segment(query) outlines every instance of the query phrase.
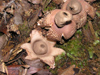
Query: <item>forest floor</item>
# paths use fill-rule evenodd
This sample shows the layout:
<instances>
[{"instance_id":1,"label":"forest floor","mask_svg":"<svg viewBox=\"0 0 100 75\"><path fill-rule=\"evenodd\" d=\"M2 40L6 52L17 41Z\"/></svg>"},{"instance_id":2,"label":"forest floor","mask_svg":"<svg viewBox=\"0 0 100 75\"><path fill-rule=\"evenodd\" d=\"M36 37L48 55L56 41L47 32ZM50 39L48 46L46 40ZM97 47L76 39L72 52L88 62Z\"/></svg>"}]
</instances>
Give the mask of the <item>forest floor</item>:
<instances>
[{"instance_id":1,"label":"forest floor","mask_svg":"<svg viewBox=\"0 0 100 75\"><path fill-rule=\"evenodd\" d=\"M43 68L45 69L42 71L44 75L65 75L64 72L66 72L66 75L100 75L100 25L100 1L96 1L91 4L96 10L96 15L94 19L90 21L90 19L88 16L87 22L85 26L77 30L75 34L70 39L66 40L65 41L62 45L58 42L55 46L56 47L61 48L67 53L65 54L59 55L55 57L55 66L57 66L53 69L50 69L48 65L44 64ZM2 52L2 54L1 59L5 59L4 61L7 68L12 66L13 68L8 70L9 73L9 71L13 72L14 69L18 70L19 67L23 65L25 65L25 61L22 58L22 56L26 54L26 51L20 48L21 45L26 42L30 42L30 38L29 35L32 30L36 27L37 22L41 17L45 16L45 13L57 8L60 8L60 5L58 5L50 0L44 1L44 4L42 9L40 6L33 6L29 7L28 5L24 7L24 6L21 8L25 9L24 13L20 12L19 11L22 11L19 9L15 9L14 7L20 8L20 5L23 5L24 1L22 4L20 1L21 0L15 1L15 3L10 4L11 0L6 0L4 1L2 0L0 3L0 37L5 34L7 35L7 39L6 45L3 45L4 47L0 49ZM5 19L4 10L3 13L1 8L5 9L6 13L6 19L5 21ZM11 75L21 75L23 74L18 74L16 70L15 74L8 74ZM41 74L35 73L32 75L39 75ZM6 6L1 5L5 2ZM21 19L21 17L24 21L22 23ZM4 38L3 43L6 39L6 38L2 37ZM34 7L35 10L34 11L32 7ZM38 14L41 12L42 10L42 14ZM12 22L16 19L18 19L14 22ZM17 67L15 66L16 64L17 66ZM29 8L31 9L26 9ZM15 25L18 24L20 25ZM0 44L2 43L1 41ZM46 73L49 72L48 74ZM8 4L8 8L7 6ZM16 13L15 15L15 11ZM2 40L1 38L0 40ZM4 70L3 72L5 72ZM1 74L3 75L3 73ZM12 0L13 1L15 0Z\"/></svg>"}]
</instances>

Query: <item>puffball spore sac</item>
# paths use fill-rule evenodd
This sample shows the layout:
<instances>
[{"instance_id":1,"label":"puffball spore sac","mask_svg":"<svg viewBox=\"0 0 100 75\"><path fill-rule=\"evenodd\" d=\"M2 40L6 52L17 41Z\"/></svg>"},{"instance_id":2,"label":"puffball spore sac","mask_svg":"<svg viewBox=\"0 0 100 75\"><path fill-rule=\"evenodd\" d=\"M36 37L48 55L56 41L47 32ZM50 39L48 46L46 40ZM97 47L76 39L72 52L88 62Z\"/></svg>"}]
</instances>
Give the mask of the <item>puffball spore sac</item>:
<instances>
[{"instance_id":1,"label":"puffball spore sac","mask_svg":"<svg viewBox=\"0 0 100 75\"><path fill-rule=\"evenodd\" d=\"M58 28L59 26L60 28L66 25L66 23L70 22L72 20L72 16L69 12L65 11L62 11L58 12L55 16L54 20Z\"/></svg>"},{"instance_id":2,"label":"puffball spore sac","mask_svg":"<svg viewBox=\"0 0 100 75\"><path fill-rule=\"evenodd\" d=\"M80 13L82 11L82 7L81 3L77 0L71 0L68 4L66 9L72 13L70 14L74 14L72 15Z\"/></svg>"},{"instance_id":3,"label":"puffball spore sac","mask_svg":"<svg viewBox=\"0 0 100 75\"><path fill-rule=\"evenodd\" d=\"M42 55L46 54L48 50L48 46L47 45L44 41L40 40L36 40L33 44L33 48L32 46L34 53L36 53L38 55Z\"/></svg>"}]
</instances>

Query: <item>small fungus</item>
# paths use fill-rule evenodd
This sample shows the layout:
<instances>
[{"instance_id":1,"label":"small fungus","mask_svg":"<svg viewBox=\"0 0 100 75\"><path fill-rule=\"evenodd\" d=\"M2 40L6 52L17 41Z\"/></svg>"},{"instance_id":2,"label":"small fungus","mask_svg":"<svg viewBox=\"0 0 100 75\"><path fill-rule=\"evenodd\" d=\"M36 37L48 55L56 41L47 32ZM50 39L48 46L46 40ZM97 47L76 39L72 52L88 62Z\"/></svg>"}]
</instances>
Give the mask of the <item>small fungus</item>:
<instances>
[{"instance_id":1,"label":"small fungus","mask_svg":"<svg viewBox=\"0 0 100 75\"><path fill-rule=\"evenodd\" d=\"M26 43L21 46L21 48L26 49L27 54L28 54L25 58L25 59L30 60L34 60L39 58L41 60L50 66L50 68L54 68L55 67L54 56L56 56L62 54L64 52L66 52L62 49L54 47L55 44L56 43L48 40L44 37L43 37L41 32L36 30L33 30L31 34L30 33L31 41L30 43Z\"/></svg>"},{"instance_id":2,"label":"small fungus","mask_svg":"<svg viewBox=\"0 0 100 75\"><path fill-rule=\"evenodd\" d=\"M71 36L75 33L76 29L76 24L72 19L72 14L69 12L64 10L58 9L54 9L56 10L52 10L45 18L41 19L38 23L39 23L39 27L42 27L40 28L45 27L43 28L48 27L49 27L48 32L47 30L45 37L46 35L47 39L54 41L61 41L63 36L65 39L70 39L68 38L73 37Z\"/></svg>"},{"instance_id":3,"label":"small fungus","mask_svg":"<svg viewBox=\"0 0 100 75\"><path fill-rule=\"evenodd\" d=\"M72 16L69 12L65 11L61 11L59 12L55 15L55 16L54 20L57 26L60 27L64 27L62 26L66 25L66 23L71 21L72 20Z\"/></svg>"},{"instance_id":4,"label":"small fungus","mask_svg":"<svg viewBox=\"0 0 100 75\"><path fill-rule=\"evenodd\" d=\"M72 0L68 3L67 8L67 10L71 12L73 14L77 14L81 12L82 11L82 7L81 3L77 0Z\"/></svg>"}]
</instances>

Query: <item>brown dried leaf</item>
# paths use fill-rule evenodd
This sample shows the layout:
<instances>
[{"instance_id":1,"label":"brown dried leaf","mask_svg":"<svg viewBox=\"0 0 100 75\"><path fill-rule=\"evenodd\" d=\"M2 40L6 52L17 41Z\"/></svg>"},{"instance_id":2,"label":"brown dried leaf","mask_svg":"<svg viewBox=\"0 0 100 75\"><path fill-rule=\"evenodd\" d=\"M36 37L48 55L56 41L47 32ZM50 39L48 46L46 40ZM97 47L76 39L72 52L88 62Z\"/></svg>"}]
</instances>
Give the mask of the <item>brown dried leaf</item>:
<instances>
[{"instance_id":1,"label":"brown dried leaf","mask_svg":"<svg viewBox=\"0 0 100 75\"><path fill-rule=\"evenodd\" d=\"M7 37L4 33L4 35L0 36L0 50L6 45L7 41Z\"/></svg>"},{"instance_id":2,"label":"brown dried leaf","mask_svg":"<svg viewBox=\"0 0 100 75\"><path fill-rule=\"evenodd\" d=\"M40 68L30 67L27 71L26 75L30 75L35 73L41 70Z\"/></svg>"},{"instance_id":3,"label":"brown dried leaf","mask_svg":"<svg viewBox=\"0 0 100 75\"><path fill-rule=\"evenodd\" d=\"M6 45L7 41L7 37L4 33L4 35L0 36L0 61L2 58L2 51L1 51L4 46Z\"/></svg>"},{"instance_id":4,"label":"brown dried leaf","mask_svg":"<svg viewBox=\"0 0 100 75\"><path fill-rule=\"evenodd\" d=\"M75 73L73 69L74 67L75 69L75 65L73 65L64 70L60 73L57 75L74 75ZM59 70L59 72L60 72L60 71Z\"/></svg>"},{"instance_id":5,"label":"brown dried leaf","mask_svg":"<svg viewBox=\"0 0 100 75\"><path fill-rule=\"evenodd\" d=\"M41 59L31 60L26 60L24 59L26 63L26 64L30 65L30 67L27 72L27 75L32 74L33 74L39 71L43 68L44 64L39 60Z\"/></svg>"},{"instance_id":6,"label":"brown dried leaf","mask_svg":"<svg viewBox=\"0 0 100 75\"><path fill-rule=\"evenodd\" d=\"M52 73L47 69L42 69L42 70L36 73L36 75L52 75Z\"/></svg>"},{"instance_id":7,"label":"brown dried leaf","mask_svg":"<svg viewBox=\"0 0 100 75\"><path fill-rule=\"evenodd\" d=\"M44 65L43 62L40 61L40 59L35 59L37 60L25 60L26 64L30 65L31 67L42 68L43 68Z\"/></svg>"},{"instance_id":8,"label":"brown dried leaf","mask_svg":"<svg viewBox=\"0 0 100 75\"><path fill-rule=\"evenodd\" d=\"M12 65L7 67L8 71L8 75L23 75L25 69L21 67L24 65Z\"/></svg>"},{"instance_id":9,"label":"brown dried leaf","mask_svg":"<svg viewBox=\"0 0 100 75\"><path fill-rule=\"evenodd\" d=\"M3 26L0 25L0 32L2 32L6 34L7 34L7 27L4 25L5 26L1 25Z\"/></svg>"}]
</instances>

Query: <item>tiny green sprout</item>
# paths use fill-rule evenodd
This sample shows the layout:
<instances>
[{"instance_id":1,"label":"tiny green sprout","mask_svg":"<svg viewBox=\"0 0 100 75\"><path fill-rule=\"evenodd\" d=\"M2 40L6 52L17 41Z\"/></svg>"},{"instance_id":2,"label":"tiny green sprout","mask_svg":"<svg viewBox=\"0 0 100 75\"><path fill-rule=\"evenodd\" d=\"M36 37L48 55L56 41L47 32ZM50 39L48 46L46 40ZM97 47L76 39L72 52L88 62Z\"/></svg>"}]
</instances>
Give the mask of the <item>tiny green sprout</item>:
<instances>
[{"instance_id":1,"label":"tiny green sprout","mask_svg":"<svg viewBox=\"0 0 100 75\"><path fill-rule=\"evenodd\" d=\"M98 37L98 33L99 32L95 31L95 36Z\"/></svg>"},{"instance_id":2,"label":"tiny green sprout","mask_svg":"<svg viewBox=\"0 0 100 75\"><path fill-rule=\"evenodd\" d=\"M99 42L100 44L100 41L99 40L95 40L93 43L94 46L98 44Z\"/></svg>"},{"instance_id":3,"label":"tiny green sprout","mask_svg":"<svg viewBox=\"0 0 100 75\"><path fill-rule=\"evenodd\" d=\"M45 8L44 11L49 11L55 9L57 7L51 7L49 6Z\"/></svg>"},{"instance_id":4,"label":"tiny green sprout","mask_svg":"<svg viewBox=\"0 0 100 75\"><path fill-rule=\"evenodd\" d=\"M95 31L95 35L99 40L99 34L98 36L99 32L98 34L99 31Z\"/></svg>"},{"instance_id":5,"label":"tiny green sprout","mask_svg":"<svg viewBox=\"0 0 100 75\"><path fill-rule=\"evenodd\" d=\"M82 34L82 31L80 29L75 32L78 34Z\"/></svg>"},{"instance_id":6,"label":"tiny green sprout","mask_svg":"<svg viewBox=\"0 0 100 75\"><path fill-rule=\"evenodd\" d=\"M93 53L94 48L93 47L89 47L88 50L90 59L91 58L93 58L93 55L94 51Z\"/></svg>"},{"instance_id":7,"label":"tiny green sprout","mask_svg":"<svg viewBox=\"0 0 100 75\"><path fill-rule=\"evenodd\" d=\"M50 69L50 66L47 66L47 69Z\"/></svg>"},{"instance_id":8,"label":"tiny green sprout","mask_svg":"<svg viewBox=\"0 0 100 75\"><path fill-rule=\"evenodd\" d=\"M96 14L99 18L100 17L100 13L96 12Z\"/></svg>"},{"instance_id":9,"label":"tiny green sprout","mask_svg":"<svg viewBox=\"0 0 100 75\"><path fill-rule=\"evenodd\" d=\"M81 66L82 69L83 67L83 63L81 62L77 65L80 66Z\"/></svg>"}]
</instances>

